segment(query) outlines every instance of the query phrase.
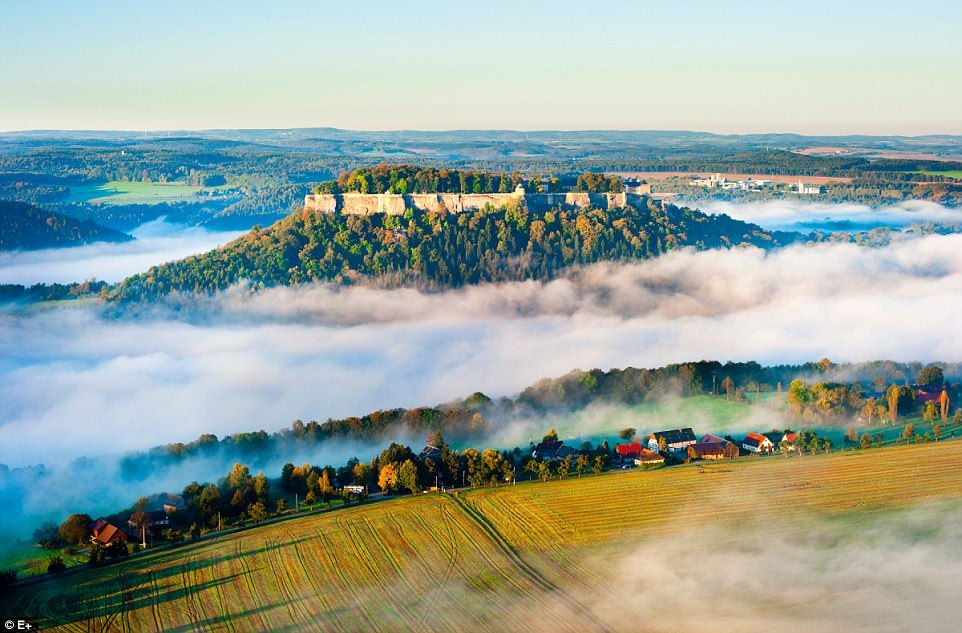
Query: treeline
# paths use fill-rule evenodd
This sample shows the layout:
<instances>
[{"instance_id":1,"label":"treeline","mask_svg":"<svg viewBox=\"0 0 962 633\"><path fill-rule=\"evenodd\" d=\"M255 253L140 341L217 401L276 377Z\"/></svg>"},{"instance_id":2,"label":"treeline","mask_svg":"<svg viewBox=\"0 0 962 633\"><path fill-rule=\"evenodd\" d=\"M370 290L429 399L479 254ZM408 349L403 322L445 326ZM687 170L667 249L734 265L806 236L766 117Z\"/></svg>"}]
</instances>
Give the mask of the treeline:
<instances>
[{"instance_id":1,"label":"treeline","mask_svg":"<svg viewBox=\"0 0 962 633\"><path fill-rule=\"evenodd\" d=\"M108 283L101 281L89 280L84 282L65 284L54 283L50 284L40 283L29 286L18 284L0 284L0 302L24 300L31 301L45 301L70 300L104 294L111 287Z\"/></svg>"},{"instance_id":2,"label":"treeline","mask_svg":"<svg viewBox=\"0 0 962 633\"><path fill-rule=\"evenodd\" d=\"M946 382L945 371L940 365L929 365L921 368L911 384L905 379L905 384L899 384L889 376L877 374L866 385L859 381L818 381L814 382L795 379L789 384L785 401L789 411L797 419L822 423L860 418L865 424L896 423L902 418L921 416L925 422L948 421L950 413L954 413L953 418L956 423L962 422L962 412L958 408L959 399L962 395L961 385Z\"/></svg>"},{"instance_id":3,"label":"treeline","mask_svg":"<svg viewBox=\"0 0 962 633\"><path fill-rule=\"evenodd\" d=\"M560 190L559 178L524 177L517 171L512 174L470 170L445 169L409 164L389 164L383 163L372 167L364 167L343 173L335 180L323 182L315 187L315 193L339 193L350 192L366 194L377 194L392 193L396 194L417 193L510 193L520 185L530 192Z\"/></svg>"},{"instance_id":4,"label":"treeline","mask_svg":"<svg viewBox=\"0 0 962 633\"><path fill-rule=\"evenodd\" d=\"M796 240L797 234L774 233L724 215L710 216L692 209L650 204L642 208L556 210L533 212L518 204L453 214L407 210L403 216L323 214L302 210L265 229L256 230L215 251L152 268L122 282L111 297L123 301L148 299L174 292L211 293L247 279L257 286L294 285L322 281L347 284L370 282L393 286L412 285L428 288L447 288L479 283L529 279L551 280L567 267L604 261L630 261L650 258L688 245L700 249L750 245L769 249Z\"/></svg>"},{"instance_id":5,"label":"treeline","mask_svg":"<svg viewBox=\"0 0 962 633\"><path fill-rule=\"evenodd\" d=\"M101 241L110 242L128 241L134 238L117 231L101 226L89 220L80 220L42 209L28 203L0 200L0 250L25 250L69 246Z\"/></svg>"}]
</instances>

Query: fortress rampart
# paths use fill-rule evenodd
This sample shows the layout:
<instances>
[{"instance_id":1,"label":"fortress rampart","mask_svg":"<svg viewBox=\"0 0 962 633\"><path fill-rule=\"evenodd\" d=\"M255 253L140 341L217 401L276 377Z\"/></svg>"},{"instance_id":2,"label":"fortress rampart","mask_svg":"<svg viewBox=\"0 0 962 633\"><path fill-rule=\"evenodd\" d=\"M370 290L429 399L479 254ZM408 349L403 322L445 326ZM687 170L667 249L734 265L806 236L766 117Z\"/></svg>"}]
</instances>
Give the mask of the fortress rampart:
<instances>
[{"instance_id":1,"label":"fortress rampart","mask_svg":"<svg viewBox=\"0 0 962 633\"><path fill-rule=\"evenodd\" d=\"M304 208L323 213L336 213L366 215L377 213L400 216L408 208L426 211L445 211L452 213L480 209L486 206L501 207L513 201L518 202L533 211L543 211L555 207L583 208L591 206L607 209L644 204L645 196L631 193L593 193L579 192L557 193L525 193L521 188L511 193L468 194L452 193L408 194L365 194L355 193L306 195Z\"/></svg>"}]
</instances>

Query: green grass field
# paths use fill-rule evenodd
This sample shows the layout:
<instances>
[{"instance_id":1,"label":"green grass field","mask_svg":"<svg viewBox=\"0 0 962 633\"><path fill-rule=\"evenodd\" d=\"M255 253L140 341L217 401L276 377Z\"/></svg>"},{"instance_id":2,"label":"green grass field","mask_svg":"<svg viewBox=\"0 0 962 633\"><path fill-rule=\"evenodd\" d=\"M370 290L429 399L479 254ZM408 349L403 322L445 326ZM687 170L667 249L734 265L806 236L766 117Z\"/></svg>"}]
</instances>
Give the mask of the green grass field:
<instances>
[{"instance_id":1,"label":"green grass field","mask_svg":"<svg viewBox=\"0 0 962 633\"><path fill-rule=\"evenodd\" d=\"M867 529L902 508L962 499L962 442L955 441L812 456L754 458L641 472L634 471L470 491L455 496L419 495L300 518L163 551L151 552L114 565L79 572L19 588L0 598L0 612L41 617L43 626L62 631L246 631L469 630L476 631L673 630L664 614L649 614L643 622L625 619L633 585L618 581L623 558L642 544L685 543L705 527L772 540L783 526L843 521L850 531ZM637 561L638 573L644 574L645 561Z\"/></svg>"},{"instance_id":2,"label":"green grass field","mask_svg":"<svg viewBox=\"0 0 962 633\"><path fill-rule=\"evenodd\" d=\"M927 175L937 176L941 176L956 179L962 179L962 170L940 171L933 171L925 170L917 173L921 173Z\"/></svg>"},{"instance_id":3,"label":"green grass field","mask_svg":"<svg viewBox=\"0 0 962 633\"><path fill-rule=\"evenodd\" d=\"M112 205L143 204L155 204L165 202L179 202L196 200L196 194L201 191L201 187L177 183L149 183L112 181L99 184L71 185L68 201L82 203Z\"/></svg>"}]
</instances>

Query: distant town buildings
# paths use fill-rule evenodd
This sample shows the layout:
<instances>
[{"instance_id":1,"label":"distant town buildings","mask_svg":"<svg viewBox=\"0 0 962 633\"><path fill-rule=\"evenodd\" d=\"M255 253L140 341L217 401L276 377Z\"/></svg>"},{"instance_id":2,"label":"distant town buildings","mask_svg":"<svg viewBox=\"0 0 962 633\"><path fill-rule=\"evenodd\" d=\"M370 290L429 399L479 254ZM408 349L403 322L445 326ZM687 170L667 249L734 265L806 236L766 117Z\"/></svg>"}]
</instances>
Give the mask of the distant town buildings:
<instances>
[{"instance_id":1,"label":"distant town buildings","mask_svg":"<svg viewBox=\"0 0 962 633\"><path fill-rule=\"evenodd\" d=\"M689 186L702 187L709 189L718 189L726 191L739 191L788 190L805 195L819 195L824 194L826 190L824 186L804 182L800 180L793 185L769 179L754 179L750 178L738 179L730 179L716 172L710 176L695 178L689 181Z\"/></svg>"}]
</instances>

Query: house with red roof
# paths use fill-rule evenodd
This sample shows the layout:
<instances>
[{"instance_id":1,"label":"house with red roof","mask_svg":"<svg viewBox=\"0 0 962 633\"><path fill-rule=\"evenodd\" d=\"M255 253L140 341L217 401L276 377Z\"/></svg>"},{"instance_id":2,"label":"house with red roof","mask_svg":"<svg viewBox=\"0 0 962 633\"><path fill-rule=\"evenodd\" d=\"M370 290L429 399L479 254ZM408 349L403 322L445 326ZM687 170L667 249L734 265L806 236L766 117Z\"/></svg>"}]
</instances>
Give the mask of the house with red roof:
<instances>
[{"instance_id":1,"label":"house with red roof","mask_svg":"<svg viewBox=\"0 0 962 633\"><path fill-rule=\"evenodd\" d=\"M774 451L774 444L769 438L757 433L752 432L745 437L742 443L742 447L743 449L752 453L769 453Z\"/></svg>"},{"instance_id":2,"label":"house with red roof","mask_svg":"<svg viewBox=\"0 0 962 633\"><path fill-rule=\"evenodd\" d=\"M92 527L91 543L108 546L116 542L127 543L127 535L123 530L101 518L96 521Z\"/></svg>"},{"instance_id":3,"label":"house with red roof","mask_svg":"<svg viewBox=\"0 0 962 633\"><path fill-rule=\"evenodd\" d=\"M617 444L615 448L617 454L618 454L622 461L632 460L638 457L643 449L640 442L633 442L635 443Z\"/></svg>"}]
</instances>

